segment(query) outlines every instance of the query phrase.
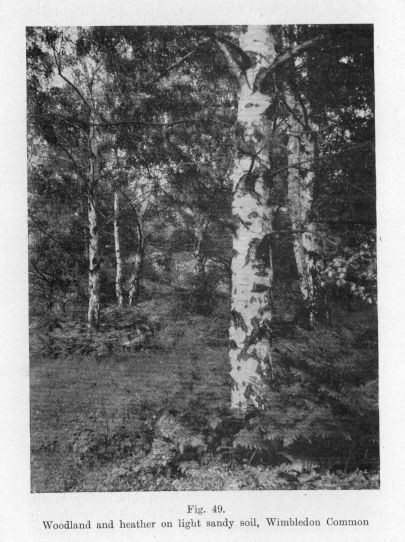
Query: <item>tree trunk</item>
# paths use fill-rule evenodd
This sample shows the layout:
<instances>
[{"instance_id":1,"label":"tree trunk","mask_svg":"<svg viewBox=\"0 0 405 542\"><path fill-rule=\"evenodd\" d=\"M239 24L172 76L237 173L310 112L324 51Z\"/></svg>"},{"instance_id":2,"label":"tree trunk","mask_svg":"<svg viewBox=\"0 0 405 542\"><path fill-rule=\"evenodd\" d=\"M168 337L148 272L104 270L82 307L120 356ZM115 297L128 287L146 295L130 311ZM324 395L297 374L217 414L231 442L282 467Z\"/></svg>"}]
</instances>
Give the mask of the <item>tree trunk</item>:
<instances>
[{"instance_id":1,"label":"tree trunk","mask_svg":"<svg viewBox=\"0 0 405 542\"><path fill-rule=\"evenodd\" d=\"M194 256L195 264L195 271L197 282L198 287L204 288L205 282L205 259L202 250L203 240L204 238L205 222L206 221L202 220L197 222L195 230Z\"/></svg>"},{"instance_id":2,"label":"tree trunk","mask_svg":"<svg viewBox=\"0 0 405 542\"><path fill-rule=\"evenodd\" d=\"M133 271L131 277L130 281L129 298L129 306L135 305L138 299L139 295L140 285L140 281L142 273L144 256L144 242L143 229L139 213L137 213L135 219L136 217L136 226L138 239L137 240L137 246L135 254ZM134 207L133 209L134 213L135 211Z\"/></svg>"},{"instance_id":3,"label":"tree trunk","mask_svg":"<svg viewBox=\"0 0 405 542\"><path fill-rule=\"evenodd\" d=\"M275 58L274 39L267 26L249 26L240 38L240 48L252 58L252 65L239 76L238 116L234 132L236 149L232 176L233 188L232 210L236 225L236 231L233 243L231 314L230 335L230 357L232 385L232 407L245 411L249 405L261 406L263 389L267 378L271 377L271 360L272 278L273 274L271 248L272 212L269 202L269 190L265 177L269 167L268 136L271 127L266 112L271 104L272 98L256 89L254 83L260 69L269 67Z\"/></svg>"},{"instance_id":4,"label":"tree trunk","mask_svg":"<svg viewBox=\"0 0 405 542\"><path fill-rule=\"evenodd\" d=\"M116 279L115 281L117 302L119 307L123 307L123 293L122 284L123 280L122 271L122 262L120 246L119 216L120 209L119 192L116 190L114 190L114 241L116 261Z\"/></svg>"},{"instance_id":5,"label":"tree trunk","mask_svg":"<svg viewBox=\"0 0 405 542\"><path fill-rule=\"evenodd\" d=\"M89 241L89 294L88 317L88 330L90 334L99 328L100 305L100 265L99 242L99 236L97 218L97 195L98 173L98 146L96 130L92 123L90 130L89 139L90 164L89 169L88 202Z\"/></svg>"},{"instance_id":6,"label":"tree trunk","mask_svg":"<svg viewBox=\"0 0 405 542\"><path fill-rule=\"evenodd\" d=\"M85 261L89 261L89 231L88 208L88 194L86 190L81 197L81 202L80 200L81 207L80 209L81 213L80 218L82 219L83 227L83 249Z\"/></svg>"},{"instance_id":7,"label":"tree trunk","mask_svg":"<svg viewBox=\"0 0 405 542\"><path fill-rule=\"evenodd\" d=\"M300 286L310 327L313 328L315 324L319 302L320 286L320 268L321 264L320 251L315 223L312 216L313 210L314 173L313 166L315 155L315 140L313 131L314 127L310 120L311 111L309 105L302 96L300 104L291 89L286 86L285 97L286 102L291 112L288 122L288 141L287 145L288 165L295 166L288 169L288 197L290 218L293 231L293 247L299 278Z\"/></svg>"}]
</instances>

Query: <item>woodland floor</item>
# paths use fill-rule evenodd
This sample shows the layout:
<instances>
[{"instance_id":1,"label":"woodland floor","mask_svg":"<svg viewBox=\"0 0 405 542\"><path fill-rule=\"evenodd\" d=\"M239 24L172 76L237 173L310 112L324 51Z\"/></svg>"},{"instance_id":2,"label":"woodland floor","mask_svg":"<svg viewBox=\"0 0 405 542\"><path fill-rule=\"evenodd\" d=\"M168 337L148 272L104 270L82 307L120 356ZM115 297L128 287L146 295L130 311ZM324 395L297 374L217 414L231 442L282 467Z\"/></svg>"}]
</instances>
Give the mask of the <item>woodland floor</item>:
<instances>
[{"instance_id":1,"label":"woodland floor","mask_svg":"<svg viewBox=\"0 0 405 542\"><path fill-rule=\"evenodd\" d=\"M301 464L289 475L285 467L255 465L246 460L242 463L233 461L232 453L205 454L203 462L185 461L169 469L165 457L165 450L155 451L153 441L156 422L163 412L180 413L184 417L196 416L205 409L212 411L225 411L230 401L230 389L227 345L223 327L215 317L191 316L184 322L184 316L179 326L172 329L172 335L176 335L176 329L182 329L169 349L151 348L136 352L115 351L108 356L76 355L52 358L41 355L31 355L31 487L34 492L168 490L285 489L358 489L378 487L378 474L358 470L350 472L324 470Z\"/></svg>"},{"instance_id":2,"label":"woodland floor","mask_svg":"<svg viewBox=\"0 0 405 542\"><path fill-rule=\"evenodd\" d=\"M166 409L185 412L191 399L202 400L214 408L230 401L229 371L226 346L209 346L198 338L198 332L191 341L190 335L196 331L196 322L191 320L187 334L179 339L175 347L168 350L147 349L137 352L119 352L106 359L98 360L91 356L60 358L33 357L31 361L31 410L32 492L50 492L100 489L98 476L99 466L94 470L90 467L82 469L73 450L74 442L72 436L84 430L116 433L118 425L122 429L140 409L145 410L145 415L153 419ZM210 321L197 316L200 329L202 320ZM113 457L107 469L116 463Z\"/></svg>"}]
</instances>

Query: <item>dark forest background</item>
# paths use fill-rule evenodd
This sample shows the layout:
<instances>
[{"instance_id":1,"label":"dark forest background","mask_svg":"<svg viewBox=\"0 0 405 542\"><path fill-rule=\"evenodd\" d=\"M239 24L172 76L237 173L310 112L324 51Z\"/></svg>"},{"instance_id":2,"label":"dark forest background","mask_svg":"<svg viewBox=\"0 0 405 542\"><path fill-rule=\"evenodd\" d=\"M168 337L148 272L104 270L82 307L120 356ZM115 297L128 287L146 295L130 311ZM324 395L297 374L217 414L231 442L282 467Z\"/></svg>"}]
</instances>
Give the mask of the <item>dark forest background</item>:
<instances>
[{"instance_id":1,"label":"dark forest background","mask_svg":"<svg viewBox=\"0 0 405 542\"><path fill-rule=\"evenodd\" d=\"M233 249L232 180L238 100L237 86L218 42L224 44L239 63L247 62L237 45L241 27L116 27L27 28L28 164L32 491L101 491L229 489L353 489L378 487L378 383L373 31L370 25L292 26L274 27L280 59L293 48L313 41L305 53L305 65L280 63L271 80L263 73L261 92L276 92L270 117L279 124L292 113L275 90L279 80L298 86L316 131L316 154L310 161L315 176L311 214L320 241L319 300L316 325L309 323L294 255L287 192L287 136L275 126L268 180L274 212L272 246L274 275L272 334L273 380L263 409L252 409L242 415L231 408L228 348ZM89 287L96 270L99 274L98 309L92 312Z\"/></svg>"}]
</instances>

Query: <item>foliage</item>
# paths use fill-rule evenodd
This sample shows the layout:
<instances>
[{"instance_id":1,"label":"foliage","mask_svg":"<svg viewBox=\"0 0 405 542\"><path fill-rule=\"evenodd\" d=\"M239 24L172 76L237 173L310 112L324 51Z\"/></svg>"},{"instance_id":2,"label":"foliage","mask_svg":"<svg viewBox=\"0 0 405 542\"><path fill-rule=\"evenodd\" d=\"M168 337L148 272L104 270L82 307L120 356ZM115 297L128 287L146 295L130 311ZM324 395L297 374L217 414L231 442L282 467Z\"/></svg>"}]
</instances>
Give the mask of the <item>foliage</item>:
<instances>
[{"instance_id":1,"label":"foliage","mask_svg":"<svg viewBox=\"0 0 405 542\"><path fill-rule=\"evenodd\" d=\"M308 454L319 462L327 460L334 464L355 465L364 462L367 466L370 460L373 467L378 451L378 364L375 340L376 322L371 320L366 326L357 316L352 316L352 326L341 325L332 329L320 328L312 332L297 328L294 339L278 339L274 347L274 380L264 395L263 411L249 413L243 429L235 436L234 446L243 448L250 453L254 451L260 456L272 458L281 451L296 454Z\"/></svg>"},{"instance_id":2,"label":"foliage","mask_svg":"<svg viewBox=\"0 0 405 542\"><path fill-rule=\"evenodd\" d=\"M323 270L323 279L321 283L326 290L332 293L337 297L342 297L341 293L344 292L353 298L357 298L366 303L371 304L375 304L377 300L377 282L376 257L375 240L372 238L361 242L359 247L344 247L340 254L335 256Z\"/></svg>"},{"instance_id":3,"label":"foliage","mask_svg":"<svg viewBox=\"0 0 405 542\"><path fill-rule=\"evenodd\" d=\"M323 489L376 487L378 483L375 473L378 462L376 391L375 322L371 306L364 320L364 311L339 313L345 325L336 320L335 327L311 332L295 327L293 337L279 336L275 344L274 368L279 384L268 398L268 412L251 412L243 419L229 409L229 385L226 343L219 327L225 307L218 309L217 322L210 318L181 312L182 321L172 315L176 305L172 298L160 303L161 315L156 339L163 343L173 337L170 348L157 349L152 345L138 352L115 351L99 357L92 351L78 356L73 347L70 354L51 359L43 355L32 356L32 425L33 491L89 491L277 489ZM123 329L156 311L156 301L148 301L133 309L120 310L111 308L109 315ZM188 330L179 335L177 330Z\"/></svg>"},{"instance_id":4,"label":"foliage","mask_svg":"<svg viewBox=\"0 0 405 542\"><path fill-rule=\"evenodd\" d=\"M244 466L232 470L220 464L208 465L203 468L190 469L186 477L173 483L175 488L182 491L203 490L242 490L246 489L263 490L304 490L321 489L325 490L332 489L379 489L379 479L378 475L359 470L349 473L342 471L333 472L325 471L314 465L304 465L297 462L293 464L285 463L273 468L265 467Z\"/></svg>"},{"instance_id":5,"label":"foliage","mask_svg":"<svg viewBox=\"0 0 405 542\"><path fill-rule=\"evenodd\" d=\"M249 62L236 43L242 27L147 27L27 28L29 244L33 485L34 491L116 490L353 489L378 487L378 426L374 137L373 36L369 25L295 25L273 27L278 56L314 39L303 57L277 66L270 75L262 73L255 85L272 96L270 145L271 167L263 176L269 185L274 218L271 240L274 259L273 323L273 374L269 383L258 379L250 385L262 388L263 405L241 416L229 409L230 381L227 355L233 232L230 173L235 155L233 140L237 104L235 83L219 44L226 44L244 67ZM311 331L299 327L300 292L288 213L285 121L290 113L280 90L285 82L299 89L314 129L317 153L312 167L316 174L311 221L316 225L324 261L321 284L332 319ZM89 338L85 324L89 266L89 230L88 204L92 155L87 139L94 128L98 137L96 208L100 251L102 316L99 331ZM114 219L119 222L124 291L128 290L143 229L144 255L140 294L136 308L115 306L116 253L114 243ZM135 349L125 349L141 326L148 326L152 335ZM120 211L114 216L113 195L120 194Z\"/></svg>"}]
</instances>

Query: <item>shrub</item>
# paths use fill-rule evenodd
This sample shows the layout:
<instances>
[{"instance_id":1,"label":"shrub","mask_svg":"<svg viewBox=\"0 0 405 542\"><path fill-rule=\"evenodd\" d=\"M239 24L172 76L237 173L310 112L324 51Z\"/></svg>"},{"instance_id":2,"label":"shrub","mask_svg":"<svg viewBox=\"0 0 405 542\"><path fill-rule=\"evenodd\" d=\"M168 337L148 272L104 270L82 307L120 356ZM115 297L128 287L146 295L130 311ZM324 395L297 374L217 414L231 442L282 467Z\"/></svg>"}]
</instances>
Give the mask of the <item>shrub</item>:
<instances>
[{"instance_id":1,"label":"shrub","mask_svg":"<svg viewBox=\"0 0 405 542\"><path fill-rule=\"evenodd\" d=\"M366 325L357 323L351 331L343 326L339 329L319 329L312 332L297 328L294 340L280 338L275 345L274 366L274 377L267 388L263 388L263 409L252 411L246 416L244 426L234 437L234 447L256 454L257 458L276 461L278 452L284 451L299 456L310 456L324 463L328 462L346 469L358 466L375 467L378 462L378 406L376 329L370 329ZM375 341L369 340L372 334Z\"/></svg>"}]
</instances>

